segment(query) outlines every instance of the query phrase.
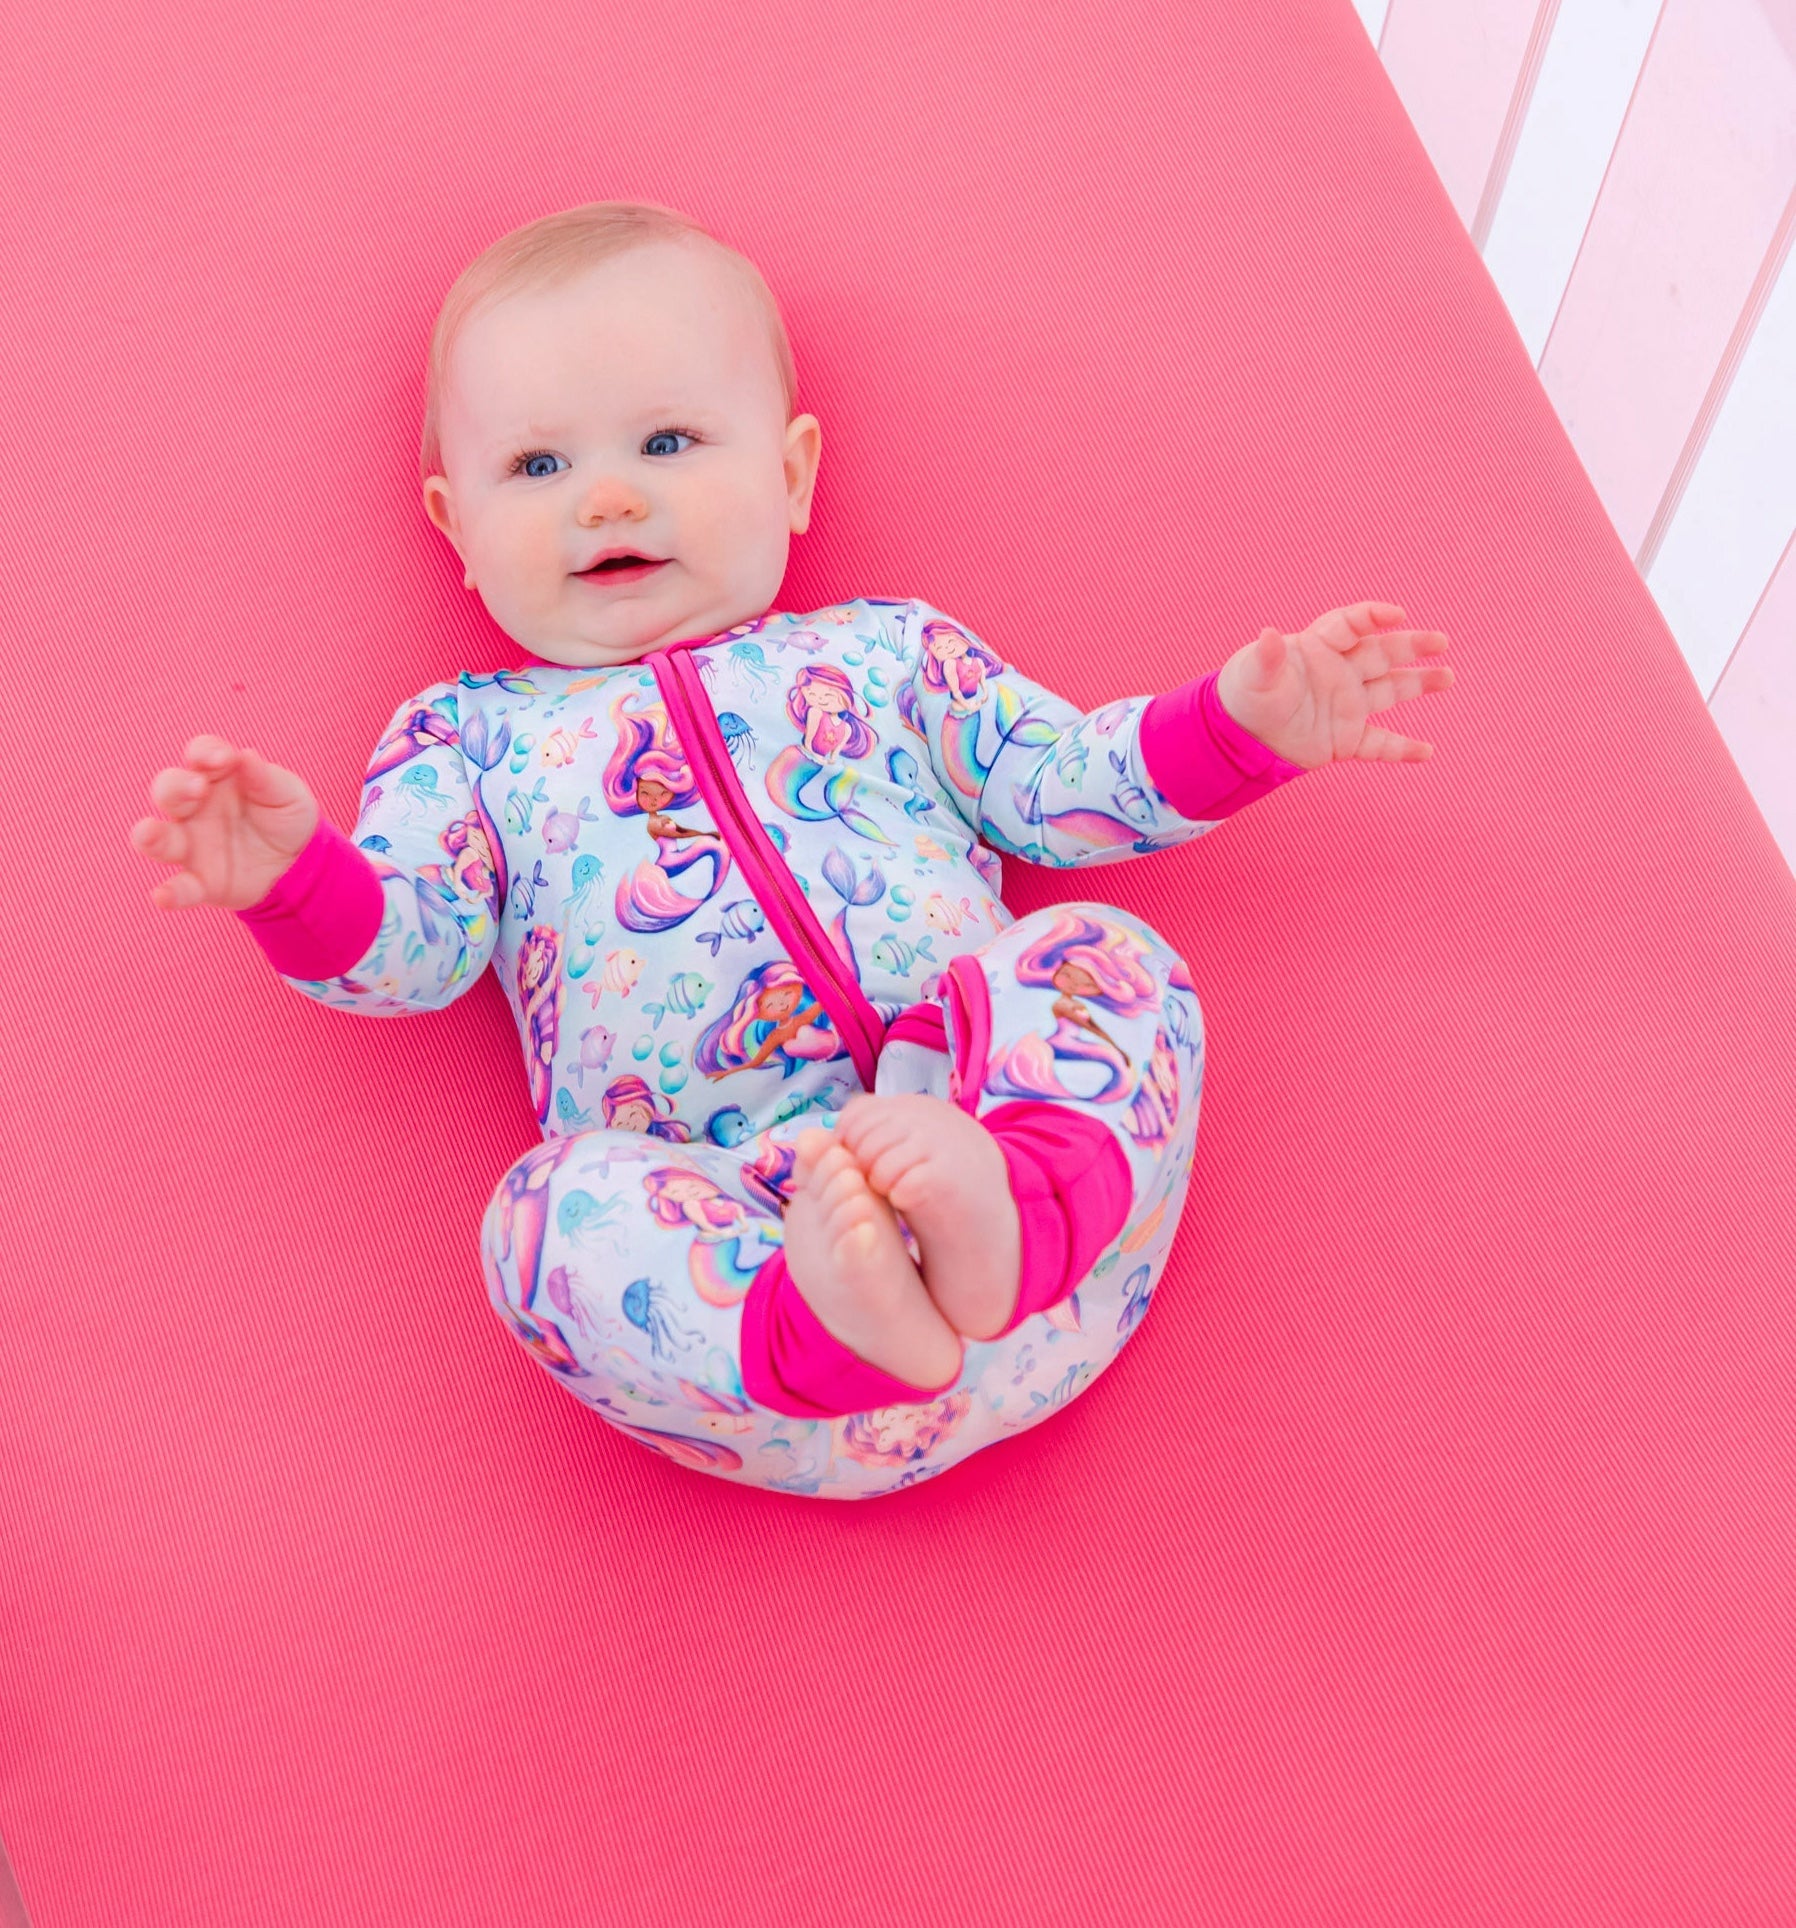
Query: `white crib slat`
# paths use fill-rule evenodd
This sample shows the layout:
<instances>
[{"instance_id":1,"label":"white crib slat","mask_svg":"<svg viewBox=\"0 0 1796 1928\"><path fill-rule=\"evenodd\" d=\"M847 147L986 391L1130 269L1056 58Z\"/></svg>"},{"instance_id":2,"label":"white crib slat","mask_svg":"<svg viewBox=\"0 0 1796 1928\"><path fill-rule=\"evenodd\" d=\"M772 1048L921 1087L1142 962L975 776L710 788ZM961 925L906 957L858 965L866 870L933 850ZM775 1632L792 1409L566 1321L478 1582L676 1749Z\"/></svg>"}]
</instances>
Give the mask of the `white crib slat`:
<instances>
[{"instance_id":1,"label":"white crib slat","mask_svg":"<svg viewBox=\"0 0 1796 1928\"><path fill-rule=\"evenodd\" d=\"M1561 0L1484 248L1484 258L1532 357L1538 362L1578 253L1659 16L1661 0Z\"/></svg>"},{"instance_id":2,"label":"white crib slat","mask_svg":"<svg viewBox=\"0 0 1796 1928\"><path fill-rule=\"evenodd\" d=\"M1788 863L1796 870L1796 683L1796 540L1793 536L1710 701L1711 713Z\"/></svg>"},{"instance_id":3,"label":"white crib slat","mask_svg":"<svg viewBox=\"0 0 1796 1928\"><path fill-rule=\"evenodd\" d=\"M1796 64L1767 25L1759 0L1668 0L1539 368L1543 382L1624 543L1638 556L1717 374L1796 179Z\"/></svg>"},{"instance_id":4,"label":"white crib slat","mask_svg":"<svg viewBox=\"0 0 1796 1928\"><path fill-rule=\"evenodd\" d=\"M1796 865L1796 337L1796 0L1354 0L1458 213L1475 236L1559 414L1622 538L1636 557L1781 848Z\"/></svg>"},{"instance_id":5,"label":"white crib slat","mask_svg":"<svg viewBox=\"0 0 1796 1928\"><path fill-rule=\"evenodd\" d=\"M1796 309L1796 254L1788 252L1646 580L1706 695L1711 695L1796 526Z\"/></svg>"}]
</instances>

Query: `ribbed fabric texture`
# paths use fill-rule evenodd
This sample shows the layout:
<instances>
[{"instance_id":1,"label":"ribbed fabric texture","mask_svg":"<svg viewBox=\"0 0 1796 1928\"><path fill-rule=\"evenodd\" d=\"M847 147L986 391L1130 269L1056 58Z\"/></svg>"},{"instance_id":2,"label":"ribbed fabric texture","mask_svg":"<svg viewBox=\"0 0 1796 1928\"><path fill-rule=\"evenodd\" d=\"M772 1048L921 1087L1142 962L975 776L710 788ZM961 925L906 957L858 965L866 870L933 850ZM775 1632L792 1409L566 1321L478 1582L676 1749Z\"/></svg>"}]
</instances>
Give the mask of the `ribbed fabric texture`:
<instances>
[{"instance_id":1,"label":"ribbed fabric texture","mask_svg":"<svg viewBox=\"0 0 1796 1928\"><path fill-rule=\"evenodd\" d=\"M0 1829L37 1928L641 1928L841 1924L1762 1928L1794 1918L1795 1253L1796 889L1347 0L857 8L815 0L696 0L568 17L498 1L223 9L83 1L15 10L0 151L11 192L0 354L11 752L0 760L16 906L4 952L9 1263L0 1276ZM892 1497L841 1508L728 1485L652 1455L552 1384L488 1309L476 1241L495 1180L537 1136L500 985L390 1024L323 1010L278 984L226 916L155 912L126 834L153 771L211 729L302 772L339 826L392 704L436 677L516 665L418 501L414 457L430 320L461 267L514 223L610 193L683 206L758 261L781 300L825 446L815 506L779 602L922 595L1084 706L1200 678L1256 635L1367 596L1451 634L1459 686L1378 719L1437 747L1432 760L1324 767L1172 853L1052 875L1006 859L1006 901L1115 900L1166 932L1189 963L1208 1028L1194 1184L1169 1265L1123 1355L1048 1422ZM794 1457L846 1452L844 1429L792 1421ZM633 1002L610 993L588 1022L655 1037Z\"/></svg>"},{"instance_id":2,"label":"ribbed fabric texture","mask_svg":"<svg viewBox=\"0 0 1796 1928\"><path fill-rule=\"evenodd\" d=\"M1070 1295L1122 1228L1130 1202L1131 1183L1127 1160L1113 1137L1097 1120L1043 1103L1017 1099L981 1114L981 1122L997 1140L1005 1159L1012 1197L1019 1212L1022 1249L1021 1274L1016 1308L998 1336Z\"/></svg>"}]
</instances>

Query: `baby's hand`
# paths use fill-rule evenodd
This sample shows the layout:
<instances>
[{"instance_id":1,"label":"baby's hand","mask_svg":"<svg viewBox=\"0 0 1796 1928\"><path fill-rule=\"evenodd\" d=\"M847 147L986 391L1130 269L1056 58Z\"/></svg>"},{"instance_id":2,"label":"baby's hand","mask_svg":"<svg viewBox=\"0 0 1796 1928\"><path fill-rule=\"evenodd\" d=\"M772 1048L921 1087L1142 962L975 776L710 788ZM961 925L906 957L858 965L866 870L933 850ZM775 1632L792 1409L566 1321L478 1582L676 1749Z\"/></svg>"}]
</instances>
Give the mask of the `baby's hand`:
<instances>
[{"instance_id":1,"label":"baby's hand","mask_svg":"<svg viewBox=\"0 0 1796 1928\"><path fill-rule=\"evenodd\" d=\"M157 884L148 895L161 910L207 903L234 910L247 908L262 899L308 843L319 818L319 807L303 780L291 771L264 761L253 748L238 749L220 737L201 735L187 744L182 766L161 769L149 784L149 798L163 816L138 819L129 834L133 848L147 859L181 866L176 875Z\"/></svg>"},{"instance_id":2,"label":"baby's hand","mask_svg":"<svg viewBox=\"0 0 1796 1928\"><path fill-rule=\"evenodd\" d=\"M1432 755L1433 746L1368 723L1368 715L1416 695L1444 690L1455 680L1451 667L1404 668L1416 655L1440 653L1449 647L1448 637L1438 632L1379 629L1405 619L1399 605L1365 602L1325 613L1299 634L1287 636L1270 628L1224 663L1216 692L1230 716L1277 754L1308 769L1337 760L1423 760Z\"/></svg>"}]
</instances>

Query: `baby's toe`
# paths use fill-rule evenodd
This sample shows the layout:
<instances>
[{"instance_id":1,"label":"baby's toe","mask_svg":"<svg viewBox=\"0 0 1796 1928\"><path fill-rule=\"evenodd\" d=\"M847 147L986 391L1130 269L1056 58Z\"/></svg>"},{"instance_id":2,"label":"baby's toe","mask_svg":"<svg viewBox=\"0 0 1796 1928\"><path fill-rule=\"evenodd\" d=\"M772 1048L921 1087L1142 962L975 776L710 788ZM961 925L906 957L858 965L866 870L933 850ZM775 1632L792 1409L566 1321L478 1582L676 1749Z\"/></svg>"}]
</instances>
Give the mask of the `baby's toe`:
<instances>
[{"instance_id":1,"label":"baby's toe","mask_svg":"<svg viewBox=\"0 0 1796 1928\"><path fill-rule=\"evenodd\" d=\"M858 1165L845 1147L833 1143L819 1158L813 1176L813 1183L819 1204L827 1216L832 1216L856 1200L867 1196L866 1184Z\"/></svg>"},{"instance_id":2,"label":"baby's toe","mask_svg":"<svg viewBox=\"0 0 1796 1928\"><path fill-rule=\"evenodd\" d=\"M870 1099L851 1119L845 1106L838 1129L844 1142L849 1146L864 1170L885 1150L909 1135L913 1115L903 1095Z\"/></svg>"},{"instance_id":3,"label":"baby's toe","mask_svg":"<svg viewBox=\"0 0 1796 1928\"><path fill-rule=\"evenodd\" d=\"M831 1133L811 1126L801 1132L794 1142L796 1175L799 1180L808 1182L813 1176L820 1159L831 1147L834 1141Z\"/></svg>"}]
</instances>

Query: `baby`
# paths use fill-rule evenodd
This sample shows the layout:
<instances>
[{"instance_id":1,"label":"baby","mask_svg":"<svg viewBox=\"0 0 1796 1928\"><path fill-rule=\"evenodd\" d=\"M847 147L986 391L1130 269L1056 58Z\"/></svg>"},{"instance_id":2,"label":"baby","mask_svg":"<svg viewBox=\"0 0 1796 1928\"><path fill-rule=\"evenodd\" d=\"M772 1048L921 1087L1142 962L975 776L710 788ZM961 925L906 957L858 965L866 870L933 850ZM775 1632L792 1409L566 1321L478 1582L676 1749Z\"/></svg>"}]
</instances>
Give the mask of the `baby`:
<instances>
[{"instance_id":1,"label":"baby","mask_svg":"<svg viewBox=\"0 0 1796 1928\"><path fill-rule=\"evenodd\" d=\"M1203 1022L1188 968L1155 930L1107 904L1069 901L1016 921L1002 903L999 852L1055 867L1103 863L1193 840L1272 787L1335 760L1419 760L1431 747L1372 725L1369 714L1451 682L1449 667L1404 667L1448 644L1378 601L1330 611L1297 636L1269 629L1201 680L1080 714L929 603L871 596L802 615L773 611L794 534L808 529L822 430L797 408L794 363L776 302L749 261L670 208L602 202L534 221L489 247L451 287L431 341L422 502L490 614L528 657L518 668L438 682L400 702L371 756L352 836L330 825L299 775L209 734L153 778L133 848L178 870L149 893L161 909L212 903L237 912L293 989L368 1017L440 1009L494 965L518 1026L542 1138L499 1180L482 1232L491 1302L533 1356L616 1427L690 1468L789 1492L856 1499L917 1482L1059 1409L1112 1360L1143 1315L1175 1231L1193 1155L1203 1064Z\"/></svg>"}]
</instances>

